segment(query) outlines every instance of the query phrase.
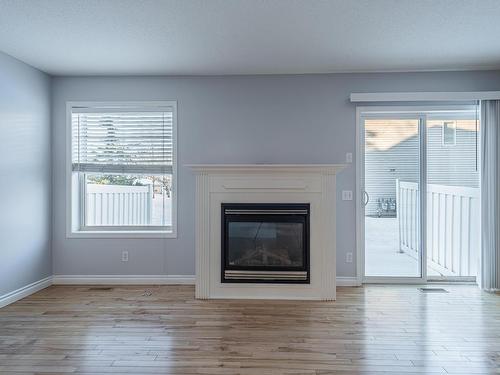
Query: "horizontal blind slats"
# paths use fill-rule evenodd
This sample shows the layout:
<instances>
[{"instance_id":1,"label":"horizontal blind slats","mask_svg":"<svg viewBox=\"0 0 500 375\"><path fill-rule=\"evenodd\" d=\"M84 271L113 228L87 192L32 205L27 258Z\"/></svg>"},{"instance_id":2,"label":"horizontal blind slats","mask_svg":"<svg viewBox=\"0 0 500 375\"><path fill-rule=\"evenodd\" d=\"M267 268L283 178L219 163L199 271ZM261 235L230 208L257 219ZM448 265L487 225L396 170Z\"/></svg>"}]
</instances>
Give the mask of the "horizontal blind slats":
<instances>
[{"instance_id":1,"label":"horizontal blind slats","mask_svg":"<svg viewBox=\"0 0 500 375\"><path fill-rule=\"evenodd\" d=\"M173 157L173 109L167 108L163 111L132 111L113 109L108 111L102 108L98 108L94 111L90 108L72 111L72 167L73 171L112 173L150 173L155 174L164 173L168 174L172 173Z\"/></svg>"},{"instance_id":2,"label":"horizontal blind slats","mask_svg":"<svg viewBox=\"0 0 500 375\"><path fill-rule=\"evenodd\" d=\"M114 165L106 164L98 164L94 163L90 164L82 164L75 163L73 166L73 171L83 172L90 173L116 173L139 174L173 174L173 169L171 165L140 164L132 165L118 164Z\"/></svg>"}]
</instances>

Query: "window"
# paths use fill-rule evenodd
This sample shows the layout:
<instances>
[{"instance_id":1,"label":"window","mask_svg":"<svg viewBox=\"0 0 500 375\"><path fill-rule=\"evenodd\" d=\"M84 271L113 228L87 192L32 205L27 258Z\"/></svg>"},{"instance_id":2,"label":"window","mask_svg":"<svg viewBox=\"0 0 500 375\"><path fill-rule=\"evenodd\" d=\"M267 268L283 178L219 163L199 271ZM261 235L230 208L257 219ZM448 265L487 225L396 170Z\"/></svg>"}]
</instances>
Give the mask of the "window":
<instances>
[{"instance_id":1,"label":"window","mask_svg":"<svg viewBox=\"0 0 500 375\"><path fill-rule=\"evenodd\" d=\"M443 122L442 133L442 142L444 146L454 146L456 143L456 121L445 121Z\"/></svg>"},{"instance_id":2,"label":"window","mask_svg":"<svg viewBox=\"0 0 500 375\"><path fill-rule=\"evenodd\" d=\"M123 237L136 236L140 233L147 236L175 236L176 190L175 146L176 138L176 102L162 102L160 103L128 103L121 105L106 103L68 103L68 109L71 126L71 138L70 142L71 158L69 175L70 213L71 223L70 236Z\"/></svg>"}]
</instances>

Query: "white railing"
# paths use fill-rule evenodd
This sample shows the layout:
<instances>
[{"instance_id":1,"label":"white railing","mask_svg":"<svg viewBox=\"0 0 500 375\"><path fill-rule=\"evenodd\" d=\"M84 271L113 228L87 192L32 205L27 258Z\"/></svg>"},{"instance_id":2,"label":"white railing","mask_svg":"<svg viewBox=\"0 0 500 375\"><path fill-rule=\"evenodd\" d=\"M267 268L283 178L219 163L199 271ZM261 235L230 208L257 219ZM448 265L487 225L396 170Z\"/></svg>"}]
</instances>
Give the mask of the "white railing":
<instances>
[{"instance_id":1,"label":"white railing","mask_svg":"<svg viewBox=\"0 0 500 375\"><path fill-rule=\"evenodd\" d=\"M448 271L454 276L475 276L477 272L477 260L480 249L480 192L479 188L427 184L427 191L427 253L427 257L436 267L437 271Z\"/></svg>"},{"instance_id":2,"label":"white railing","mask_svg":"<svg viewBox=\"0 0 500 375\"><path fill-rule=\"evenodd\" d=\"M88 184L86 187L86 210L87 225L91 226L100 225L150 225L152 221L152 185L140 186L113 185Z\"/></svg>"},{"instance_id":3,"label":"white railing","mask_svg":"<svg viewBox=\"0 0 500 375\"><path fill-rule=\"evenodd\" d=\"M426 245L428 266L446 276L475 276L477 269L477 254L479 254L480 237L480 190L476 188L427 184L427 218L426 222L427 246ZM399 226L399 235L400 251L417 254L419 250L419 188L417 183L397 181L397 214Z\"/></svg>"},{"instance_id":4,"label":"white railing","mask_svg":"<svg viewBox=\"0 0 500 375\"><path fill-rule=\"evenodd\" d=\"M397 194L396 199L396 206L399 229L399 237L400 251L402 252L411 250L417 252L419 248L419 230L420 226L419 193L418 183L396 180L396 190Z\"/></svg>"}]
</instances>

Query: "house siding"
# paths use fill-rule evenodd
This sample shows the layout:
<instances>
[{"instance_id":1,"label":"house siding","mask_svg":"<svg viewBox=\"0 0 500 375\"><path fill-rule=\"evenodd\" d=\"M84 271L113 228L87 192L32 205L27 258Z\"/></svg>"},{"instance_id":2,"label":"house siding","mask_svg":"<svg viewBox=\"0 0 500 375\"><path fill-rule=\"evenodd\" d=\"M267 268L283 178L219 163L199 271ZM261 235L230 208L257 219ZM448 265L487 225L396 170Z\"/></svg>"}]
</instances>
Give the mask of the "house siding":
<instances>
[{"instance_id":1,"label":"house siding","mask_svg":"<svg viewBox=\"0 0 500 375\"><path fill-rule=\"evenodd\" d=\"M365 123L365 189L370 198L365 210L366 215L373 216L377 215L379 206L378 201L382 199L396 199L396 179L411 182L419 182L419 158L418 120L399 120L367 119ZM456 139L455 145L445 146L442 141L442 120L427 120L427 182L433 184L472 187L479 187L478 144L475 119L457 120Z\"/></svg>"}]
</instances>

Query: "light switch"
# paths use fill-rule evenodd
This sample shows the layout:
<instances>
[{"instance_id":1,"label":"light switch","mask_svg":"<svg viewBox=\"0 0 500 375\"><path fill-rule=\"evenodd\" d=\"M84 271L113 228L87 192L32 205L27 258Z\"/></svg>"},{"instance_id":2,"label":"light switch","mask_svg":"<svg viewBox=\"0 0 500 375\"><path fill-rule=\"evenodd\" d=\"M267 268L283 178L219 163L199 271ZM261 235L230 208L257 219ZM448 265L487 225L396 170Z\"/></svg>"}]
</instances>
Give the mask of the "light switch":
<instances>
[{"instance_id":1,"label":"light switch","mask_svg":"<svg viewBox=\"0 0 500 375\"><path fill-rule=\"evenodd\" d=\"M352 163L353 161L353 154L351 152L347 152L349 153L346 153L346 163Z\"/></svg>"}]
</instances>

